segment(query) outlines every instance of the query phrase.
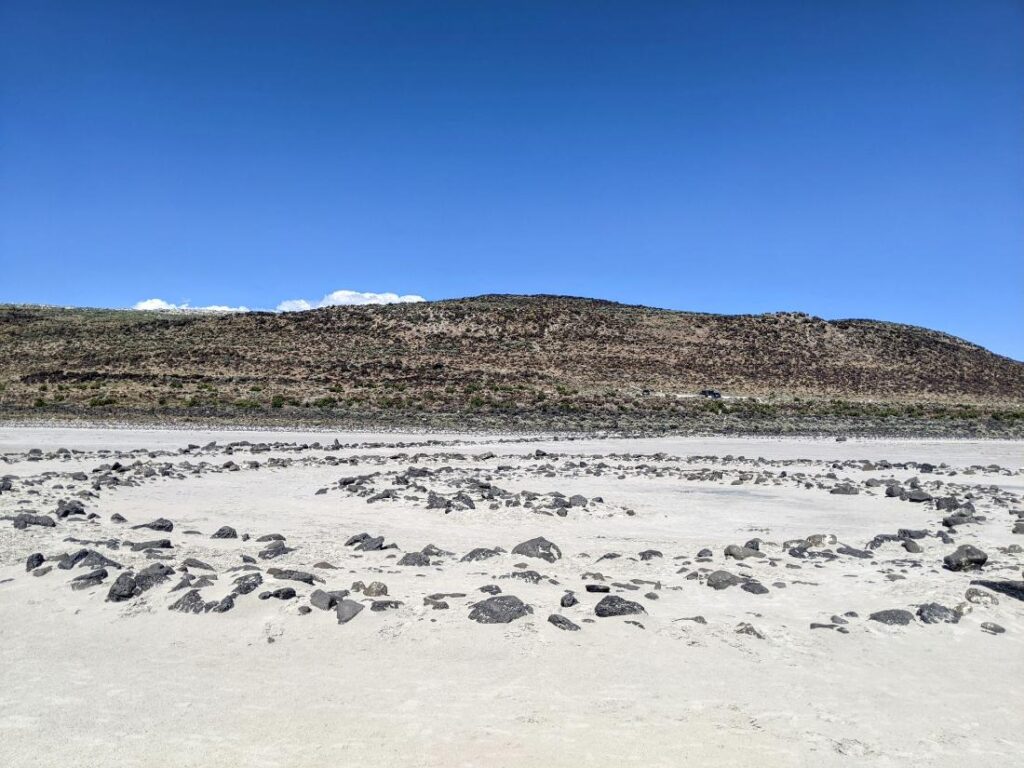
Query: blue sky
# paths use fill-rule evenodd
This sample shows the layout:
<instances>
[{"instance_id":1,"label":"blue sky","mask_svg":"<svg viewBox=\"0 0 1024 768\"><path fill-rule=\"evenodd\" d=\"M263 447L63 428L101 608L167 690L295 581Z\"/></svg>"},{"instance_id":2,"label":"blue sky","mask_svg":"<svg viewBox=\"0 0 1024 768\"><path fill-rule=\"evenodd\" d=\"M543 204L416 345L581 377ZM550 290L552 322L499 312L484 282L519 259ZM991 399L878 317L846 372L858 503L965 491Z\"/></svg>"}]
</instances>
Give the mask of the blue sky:
<instances>
[{"instance_id":1,"label":"blue sky","mask_svg":"<svg viewBox=\"0 0 1024 768\"><path fill-rule=\"evenodd\" d=\"M1024 360L1024 4L1018 0L671 2L246 2L93 3L3 0L0 14L0 301L127 307L143 299L274 309L283 300L317 301L334 290L391 292L435 299L494 292L584 295L672 308L729 313L799 310L829 318L870 317L938 328Z\"/></svg>"}]
</instances>

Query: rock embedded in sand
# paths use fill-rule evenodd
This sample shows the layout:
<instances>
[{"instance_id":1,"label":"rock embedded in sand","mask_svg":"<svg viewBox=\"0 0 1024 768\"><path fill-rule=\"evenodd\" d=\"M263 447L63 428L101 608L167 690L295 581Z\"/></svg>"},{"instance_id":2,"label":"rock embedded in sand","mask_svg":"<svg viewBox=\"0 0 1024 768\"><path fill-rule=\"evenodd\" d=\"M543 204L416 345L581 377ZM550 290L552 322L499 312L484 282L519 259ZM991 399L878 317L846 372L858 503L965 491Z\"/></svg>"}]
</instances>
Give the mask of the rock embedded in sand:
<instances>
[{"instance_id":1,"label":"rock embedded in sand","mask_svg":"<svg viewBox=\"0 0 1024 768\"><path fill-rule=\"evenodd\" d=\"M361 603L348 599L342 599L337 602L335 608L338 624L344 624L350 621L365 608Z\"/></svg>"},{"instance_id":2,"label":"rock embedded in sand","mask_svg":"<svg viewBox=\"0 0 1024 768\"><path fill-rule=\"evenodd\" d=\"M251 573L237 577L234 581L235 586L233 592L238 595L242 595L251 593L263 583L263 579L261 573Z\"/></svg>"},{"instance_id":3,"label":"rock embedded in sand","mask_svg":"<svg viewBox=\"0 0 1024 768\"><path fill-rule=\"evenodd\" d=\"M554 563L557 560L561 559L562 553L557 545L543 537L538 537L522 542L512 549L512 553L528 557L543 559L550 563Z\"/></svg>"},{"instance_id":4,"label":"rock embedded in sand","mask_svg":"<svg viewBox=\"0 0 1024 768\"><path fill-rule=\"evenodd\" d=\"M406 553L398 562L397 565L402 566L407 566L422 567L430 565L430 557L421 552Z\"/></svg>"},{"instance_id":5,"label":"rock embedded in sand","mask_svg":"<svg viewBox=\"0 0 1024 768\"><path fill-rule=\"evenodd\" d=\"M75 577L71 582L72 589L77 590L84 590L98 585L109 576L108 571L104 568L99 568L88 573Z\"/></svg>"},{"instance_id":6,"label":"rock embedded in sand","mask_svg":"<svg viewBox=\"0 0 1024 768\"><path fill-rule=\"evenodd\" d=\"M726 557L738 560L743 560L750 557L759 558L765 558L765 554L756 549L734 545L730 545L725 548L724 553Z\"/></svg>"},{"instance_id":7,"label":"rock embedded in sand","mask_svg":"<svg viewBox=\"0 0 1024 768\"><path fill-rule=\"evenodd\" d=\"M566 608L571 607L575 605L579 602L574 593L568 590L562 597L560 601L561 607Z\"/></svg>"},{"instance_id":8,"label":"rock embedded in sand","mask_svg":"<svg viewBox=\"0 0 1024 768\"><path fill-rule=\"evenodd\" d=\"M519 618L533 613L532 607L522 602L518 597L511 595L498 595L479 602L473 605L469 617L473 621L484 624L509 623Z\"/></svg>"},{"instance_id":9,"label":"rock embedded in sand","mask_svg":"<svg viewBox=\"0 0 1024 768\"><path fill-rule=\"evenodd\" d=\"M707 578L707 586L717 590L721 590L741 584L743 580L739 577L724 570L718 570L710 574Z\"/></svg>"},{"instance_id":10,"label":"rock embedded in sand","mask_svg":"<svg viewBox=\"0 0 1024 768\"><path fill-rule=\"evenodd\" d=\"M37 553L30 554L26 560L26 572L33 571L45 562L45 556L37 552Z\"/></svg>"},{"instance_id":11,"label":"rock embedded in sand","mask_svg":"<svg viewBox=\"0 0 1024 768\"><path fill-rule=\"evenodd\" d=\"M952 553L945 556L943 560L946 569L953 571L958 571L979 570L987 561L988 557L986 553L972 545L961 545Z\"/></svg>"},{"instance_id":12,"label":"rock embedded in sand","mask_svg":"<svg viewBox=\"0 0 1024 768\"><path fill-rule=\"evenodd\" d=\"M940 604L932 602L920 605L916 613L919 620L926 624L947 623L958 623L961 617L958 612Z\"/></svg>"},{"instance_id":13,"label":"rock embedded in sand","mask_svg":"<svg viewBox=\"0 0 1024 768\"><path fill-rule=\"evenodd\" d=\"M119 575L111 586L107 596L107 600L113 602L118 602L130 599L135 596L136 590L136 582L134 576L130 573L126 572Z\"/></svg>"},{"instance_id":14,"label":"rock embedded in sand","mask_svg":"<svg viewBox=\"0 0 1024 768\"><path fill-rule=\"evenodd\" d=\"M379 581L374 581L364 587L361 590L366 597L380 597L388 595L388 589L386 585Z\"/></svg>"},{"instance_id":15,"label":"rock embedded in sand","mask_svg":"<svg viewBox=\"0 0 1024 768\"><path fill-rule=\"evenodd\" d=\"M608 617L646 613L644 607L638 603L630 601L615 595L606 595L595 607L595 614L599 617Z\"/></svg>"},{"instance_id":16,"label":"rock embedded in sand","mask_svg":"<svg viewBox=\"0 0 1024 768\"><path fill-rule=\"evenodd\" d=\"M502 553L497 548L493 549L487 548L475 548L461 558L461 562L471 562L483 560L497 556Z\"/></svg>"},{"instance_id":17,"label":"rock embedded in sand","mask_svg":"<svg viewBox=\"0 0 1024 768\"><path fill-rule=\"evenodd\" d=\"M148 523L132 526L132 530L144 529L148 529L161 532L172 532L174 527L173 522L165 518L157 518L157 519Z\"/></svg>"},{"instance_id":18,"label":"rock embedded in sand","mask_svg":"<svg viewBox=\"0 0 1024 768\"><path fill-rule=\"evenodd\" d=\"M869 619L887 625L894 625L903 626L908 625L914 621L914 615L909 611L902 609L887 609L869 614Z\"/></svg>"},{"instance_id":19,"label":"rock embedded in sand","mask_svg":"<svg viewBox=\"0 0 1024 768\"><path fill-rule=\"evenodd\" d=\"M234 539L238 538L237 531L232 527L226 525L219 528L215 533L211 535L211 539Z\"/></svg>"},{"instance_id":20,"label":"rock embedded in sand","mask_svg":"<svg viewBox=\"0 0 1024 768\"><path fill-rule=\"evenodd\" d=\"M580 627L576 624L567 618L558 614L552 614L548 616L548 621L560 630L569 631L579 631Z\"/></svg>"},{"instance_id":21,"label":"rock embedded in sand","mask_svg":"<svg viewBox=\"0 0 1024 768\"><path fill-rule=\"evenodd\" d=\"M314 575L307 572L297 570L289 569L269 568L267 571L268 575L280 580L293 580L305 583L309 585L313 585L315 581L323 581L318 579Z\"/></svg>"}]
</instances>

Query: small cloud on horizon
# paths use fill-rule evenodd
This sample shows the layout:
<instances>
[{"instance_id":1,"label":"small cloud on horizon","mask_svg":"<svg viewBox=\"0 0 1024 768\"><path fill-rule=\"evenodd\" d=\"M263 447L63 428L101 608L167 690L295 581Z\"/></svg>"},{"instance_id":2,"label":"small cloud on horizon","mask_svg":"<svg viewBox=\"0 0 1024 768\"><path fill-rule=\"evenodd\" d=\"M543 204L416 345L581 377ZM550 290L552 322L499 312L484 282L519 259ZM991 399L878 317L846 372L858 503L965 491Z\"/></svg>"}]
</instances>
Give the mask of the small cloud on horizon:
<instances>
[{"instance_id":1,"label":"small cloud on horizon","mask_svg":"<svg viewBox=\"0 0 1024 768\"><path fill-rule=\"evenodd\" d=\"M242 306L233 307L223 305L191 306L187 301L180 304L171 303L159 298L153 298L140 301L133 305L132 309L137 310L160 311L218 312L246 312L250 311L248 307Z\"/></svg>"},{"instance_id":2,"label":"small cloud on horizon","mask_svg":"<svg viewBox=\"0 0 1024 768\"><path fill-rule=\"evenodd\" d=\"M328 294L316 302L311 302L305 299L294 299L281 302L275 309L279 312L292 312L339 305L378 305L396 303L412 303L425 301L424 297L416 295L400 295L388 292L380 293L345 290L338 290Z\"/></svg>"},{"instance_id":3,"label":"small cloud on horizon","mask_svg":"<svg viewBox=\"0 0 1024 768\"><path fill-rule=\"evenodd\" d=\"M424 297L417 295L400 295L389 292L378 293L347 290L337 290L326 295L318 300L312 301L305 299L291 299L280 302L273 311L280 312L294 312L339 305L381 305L395 303L411 303L427 301ZM134 303L132 310L149 311L229 313L234 312L248 312L253 310L245 306L234 307L223 305L193 306L187 301L180 303L174 303L158 298L152 298Z\"/></svg>"}]
</instances>

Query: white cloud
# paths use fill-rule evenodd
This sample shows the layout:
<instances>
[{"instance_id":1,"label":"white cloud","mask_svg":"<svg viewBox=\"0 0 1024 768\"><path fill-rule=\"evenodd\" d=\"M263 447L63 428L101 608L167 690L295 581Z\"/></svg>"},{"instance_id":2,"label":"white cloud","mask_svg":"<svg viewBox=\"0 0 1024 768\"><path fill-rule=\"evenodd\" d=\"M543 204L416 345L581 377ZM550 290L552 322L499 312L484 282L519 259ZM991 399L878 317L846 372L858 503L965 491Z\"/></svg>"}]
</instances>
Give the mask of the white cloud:
<instances>
[{"instance_id":1,"label":"white cloud","mask_svg":"<svg viewBox=\"0 0 1024 768\"><path fill-rule=\"evenodd\" d=\"M316 301L311 301L304 299L293 299L280 302L276 308L276 312L295 312L337 305L379 305L395 303L409 303L426 301L424 297L417 295L400 295L389 292L380 293L345 290L337 290ZM221 305L193 306L187 302L177 304L158 298L145 299L133 305L134 310L225 313L250 311L249 307L241 306L236 307Z\"/></svg>"},{"instance_id":2,"label":"white cloud","mask_svg":"<svg viewBox=\"0 0 1024 768\"><path fill-rule=\"evenodd\" d=\"M365 292L360 292L348 290L337 290L325 296L317 302L311 302L305 299L296 299L283 301L277 307L277 311L284 312L304 311L309 309L340 305L366 305L371 304L378 305L396 303L409 303L425 301L424 297L416 295L400 295L388 292L383 293Z\"/></svg>"},{"instance_id":3,"label":"white cloud","mask_svg":"<svg viewBox=\"0 0 1024 768\"><path fill-rule=\"evenodd\" d=\"M213 313L246 312L250 311L247 307L243 306L234 307L222 305L213 305L192 307L187 301L181 304L174 304L158 298L153 298L137 302L131 309L137 310L193 312L209 312Z\"/></svg>"}]
</instances>

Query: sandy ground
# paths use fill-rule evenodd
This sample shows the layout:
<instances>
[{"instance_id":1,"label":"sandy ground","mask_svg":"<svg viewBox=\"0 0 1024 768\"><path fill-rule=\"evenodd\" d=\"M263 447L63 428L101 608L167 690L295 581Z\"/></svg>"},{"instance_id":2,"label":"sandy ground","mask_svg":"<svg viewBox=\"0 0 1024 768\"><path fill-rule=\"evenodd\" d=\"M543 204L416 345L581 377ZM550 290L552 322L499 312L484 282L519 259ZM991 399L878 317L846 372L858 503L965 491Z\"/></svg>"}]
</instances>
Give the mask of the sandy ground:
<instances>
[{"instance_id":1,"label":"sandy ground","mask_svg":"<svg viewBox=\"0 0 1024 768\"><path fill-rule=\"evenodd\" d=\"M924 766L1015 766L1024 752L1024 603L1001 594L992 605L964 601L972 578L1020 580L1024 537L1011 533L1024 488L1024 443L984 442L672 438L643 440L529 440L482 436L0 428L0 475L13 476L13 489L0 495L0 515L53 512L59 499L80 498L97 520L68 519L51 528L0 526L0 766L527 766ZM257 542L208 538L223 524L249 534L281 533L294 552L256 566L300 569L324 579L323 589L350 589L354 581L382 581L401 606L339 624L332 610L300 614L314 587L266 577L266 587L295 586L296 600L238 598L233 611L193 615L167 610L185 591L170 592L176 577L130 601L105 600L117 571L95 588L73 592L67 583L88 568L26 574L25 557L40 551L50 564L84 540L172 539L171 567L192 556L215 567L219 579L201 592L208 601L227 595L243 554L257 555ZM374 503L337 485L340 478L374 472L373 491L385 490L410 466L453 470L422 482L450 498L458 488L446 479L489 479L508 492L583 494L589 502L562 517L478 499L474 509L429 509L416 492ZM981 522L955 530L955 545L935 539L944 513L864 485L871 478L907 481L916 475L932 493L972 494ZM822 548L863 547L877 534L926 528L919 555L888 542L864 558L795 559L782 543L820 533L837 537ZM506 624L477 624L467 614L492 583L531 606L534 613ZM960 622L887 627L866 617L879 609L914 609L930 601L961 610ZM643 605L643 614L598 619L593 610L602 595L583 591L597 571L607 584L647 583L611 592ZM990 556L981 574L943 570L941 558L961 544L975 544ZM552 563L509 553L516 544L540 535L557 544L563 557ZM707 587L706 574L719 568L759 582L767 594ZM93 487L97 467L117 461L135 466L124 485ZM364 530L398 544L398 550L354 552L345 540ZM452 553L422 567L399 567L397 558L431 544ZM768 558L725 559L723 547L758 537ZM135 570L156 561L123 545L100 552ZM135 525L161 517L174 521L174 532L137 531L109 521L116 512ZM460 562L471 548L497 546L509 551L486 561ZM933 474L912 466L862 468L855 460L938 464ZM424 595L463 592L443 611L424 605ZM223 447L237 440L275 443L259 453ZM576 622L581 631L562 631L546 620L554 612ZM854 611L840 631L809 626ZM831 495L829 488L848 480L860 488L858 495ZM545 577L537 584L502 576L533 569ZM174 474L143 477L145 466L174 464ZM565 590L575 591L579 604L560 608ZM218 446L182 454L180 448L214 441ZM637 554L650 548L664 554L644 562ZM996 636L981 629L987 621L1006 629ZM705 563L694 557L705 546L714 553ZM736 632L746 622L762 637ZM813 487L792 480L799 471Z\"/></svg>"}]
</instances>

